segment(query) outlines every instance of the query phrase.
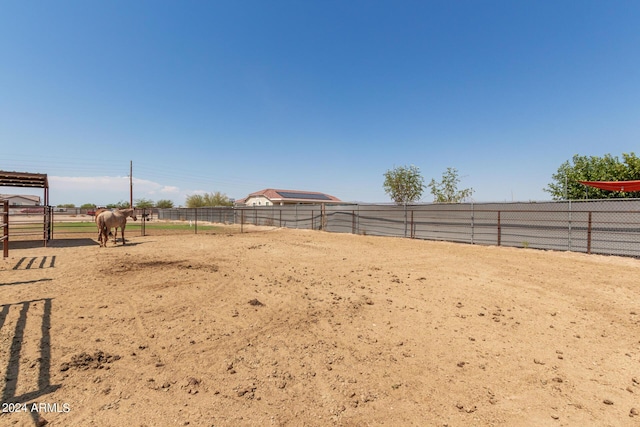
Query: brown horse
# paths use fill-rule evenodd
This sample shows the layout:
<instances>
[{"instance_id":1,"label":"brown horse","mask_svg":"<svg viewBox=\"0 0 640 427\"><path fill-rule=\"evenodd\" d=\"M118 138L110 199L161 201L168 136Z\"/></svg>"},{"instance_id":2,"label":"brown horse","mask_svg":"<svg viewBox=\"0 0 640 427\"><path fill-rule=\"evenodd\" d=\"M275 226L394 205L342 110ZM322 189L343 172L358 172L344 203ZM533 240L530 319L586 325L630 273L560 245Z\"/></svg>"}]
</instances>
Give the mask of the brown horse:
<instances>
[{"instance_id":1,"label":"brown horse","mask_svg":"<svg viewBox=\"0 0 640 427\"><path fill-rule=\"evenodd\" d=\"M105 211L99 214L96 220L98 227L100 231L99 238L100 245L106 247L109 233L111 228L115 228L114 239L114 244L117 244L117 228L121 229L123 245L126 243L124 235L124 231L126 226L127 217L132 217L134 221L138 220L134 209L121 209L123 210L109 211Z\"/></svg>"}]
</instances>

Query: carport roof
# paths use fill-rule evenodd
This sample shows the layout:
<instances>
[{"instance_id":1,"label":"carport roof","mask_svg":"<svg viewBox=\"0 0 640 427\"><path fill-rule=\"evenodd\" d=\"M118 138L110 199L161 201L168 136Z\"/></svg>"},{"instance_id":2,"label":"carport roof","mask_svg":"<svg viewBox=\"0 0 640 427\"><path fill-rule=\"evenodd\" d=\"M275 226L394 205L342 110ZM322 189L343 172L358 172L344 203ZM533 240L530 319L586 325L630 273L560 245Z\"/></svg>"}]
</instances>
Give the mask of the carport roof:
<instances>
[{"instance_id":1,"label":"carport roof","mask_svg":"<svg viewBox=\"0 0 640 427\"><path fill-rule=\"evenodd\" d=\"M606 190L612 191L631 192L635 192L640 191L640 180L633 180L629 181L577 181L584 185Z\"/></svg>"},{"instance_id":2,"label":"carport roof","mask_svg":"<svg viewBox=\"0 0 640 427\"><path fill-rule=\"evenodd\" d=\"M48 183L47 174L30 173L22 172L16 172L0 171L0 187L6 186L11 187L43 188L48 189Z\"/></svg>"}]
</instances>

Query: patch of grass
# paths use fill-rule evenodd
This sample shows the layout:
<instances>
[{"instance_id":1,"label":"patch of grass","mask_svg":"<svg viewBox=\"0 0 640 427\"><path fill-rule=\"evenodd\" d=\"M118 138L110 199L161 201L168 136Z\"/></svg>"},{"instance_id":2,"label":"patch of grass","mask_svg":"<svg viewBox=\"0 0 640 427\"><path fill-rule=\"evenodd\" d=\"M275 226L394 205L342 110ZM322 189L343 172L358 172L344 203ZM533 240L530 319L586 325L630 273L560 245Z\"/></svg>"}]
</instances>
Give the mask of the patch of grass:
<instances>
[{"instance_id":1,"label":"patch of grass","mask_svg":"<svg viewBox=\"0 0 640 427\"><path fill-rule=\"evenodd\" d=\"M188 222L185 224L165 223L145 223L145 229L150 230L171 230L186 231L191 230L195 232L195 225L189 226ZM224 229L221 226L205 225L198 224L197 228L199 232L200 231L221 231ZM128 223L126 229L127 230L131 229L140 230L141 224L133 222L135 223Z\"/></svg>"},{"instance_id":2,"label":"patch of grass","mask_svg":"<svg viewBox=\"0 0 640 427\"><path fill-rule=\"evenodd\" d=\"M91 232L92 233L97 230L95 223L86 221L82 222L53 222L53 228L54 234ZM153 223L149 222L145 224L146 231L161 230L171 230L195 233L195 223L190 226L188 222L184 223L163 223L157 222ZM10 228L16 233L37 232L43 229L43 223L29 223L17 224L13 223ZM197 227L198 232L223 232L224 228L220 226L200 224ZM133 231L139 233L141 229L141 223L139 222L128 222L126 228L127 233Z\"/></svg>"}]
</instances>

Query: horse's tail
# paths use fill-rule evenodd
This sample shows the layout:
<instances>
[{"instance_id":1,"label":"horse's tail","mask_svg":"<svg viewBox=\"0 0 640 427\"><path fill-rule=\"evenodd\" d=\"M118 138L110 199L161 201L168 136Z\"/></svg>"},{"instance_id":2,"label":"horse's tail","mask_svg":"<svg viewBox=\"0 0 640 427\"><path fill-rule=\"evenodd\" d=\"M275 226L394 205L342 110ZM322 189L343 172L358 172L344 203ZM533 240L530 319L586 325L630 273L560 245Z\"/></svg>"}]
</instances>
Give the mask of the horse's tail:
<instances>
[{"instance_id":1,"label":"horse's tail","mask_svg":"<svg viewBox=\"0 0 640 427\"><path fill-rule=\"evenodd\" d=\"M102 231L108 231L107 228L105 220L103 216L99 216L97 219L98 223L98 228Z\"/></svg>"},{"instance_id":2,"label":"horse's tail","mask_svg":"<svg viewBox=\"0 0 640 427\"><path fill-rule=\"evenodd\" d=\"M105 232L110 236L113 236L113 233L112 233L110 228L106 225L106 220L104 216L100 215L98 215L96 219L98 229Z\"/></svg>"}]
</instances>

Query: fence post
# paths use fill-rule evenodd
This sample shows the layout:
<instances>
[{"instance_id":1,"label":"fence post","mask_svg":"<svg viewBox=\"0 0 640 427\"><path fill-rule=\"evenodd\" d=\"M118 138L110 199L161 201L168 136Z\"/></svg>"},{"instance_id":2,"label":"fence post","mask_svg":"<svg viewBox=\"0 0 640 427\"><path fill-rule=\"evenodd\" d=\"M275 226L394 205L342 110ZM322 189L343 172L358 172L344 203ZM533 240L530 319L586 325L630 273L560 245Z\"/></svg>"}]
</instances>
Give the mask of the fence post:
<instances>
[{"instance_id":1,"label":"fence post","mask_svg":"<svg viewBox=\"0 0 640 427\"><path fill-rule=\"evenodd\" d=\"M3 211L2 215L3 219L2 221L3 231L3 235L2 239L3 243L3 257L7 259L9 252L9 219L8 200L3 200Z\"/></svg>"},{"instance_id":2,"label":"fence post","mask_svg":"<svg viewBox=\"0 0 640 427\"><path fill-rule=\"evenodd\" d=\"M591 246L592 226L592 213L593 212L589 211L588 216L588 221L587 240L587 254L591 254Z\"/></svg>"},{"instance_id":3,"label":"fence post","mask_svg":"<svg viewBox=\"0 0 640 427\"><path fill-rule=\"evenodd\" d=\"M414 211L412 208L411 213L411 221L410 236L412 239L415 238L414 223Z\"/></svg>"},{"instance_id":4,"label":"fence post","mask_svg":"<svg viewBox=\"0 0 640 427\"><path fill-rule=\"evenodd\" d=\"M405 201L404 206L404 238L408 237L407 236L407 205Z\"/></svg>"},{"instance_id":5,"label":"fence post","mask_svg":"<svg viewBox=\"0 0 640 427\"><path fill-rule=\"evenodd\" d=\"M355 210L352 210L352 234L356 234L356 223Z\"/></svg>"},{"instance_id":6,"label":"fence post","mask_svg":"<svg viewBox=\"0 0 640 427\"><path fill-rule=\"evenodd\" d=\"M48 242L51 237L51 218L53 210L51 206L44 206L43 209L44 232L43 234L44 242L44 246L46 247L48 246Z\"/></svg>"},{"instance_id":7,"label":"fence post","mask_svg":"<svg viewBox=\"0 0 640 427\"><path fill-rule=\"evenodd\" d=\"M497 214L498 214L497 223L497 228L498 226L497 232L498 233L497 240L497 246L500 246L501 244L501 211L498 211Z\"/></svg>"},{"instance_id":8,"label":"fence post","mask_svg":"<svg viewBox=\"0 0 640 427\"><path fill-rule=\"evenodd\" d=\"M198 209L196 206L195 211L195 221L194 234L197 234L198 218Z\"/></svg>"},{"instance_id":9,"label":"fence post","mask_svg":"<svg viewBox=\"0 0 640 427\"><path fill-rule=\"evenodd\" d=\"M568 251L572 251L572 217L571 204L571 200L569 200L568 203Z\"/></svg>"},{"instance_id":10,"label":"fence post","mask_svg":"<svg viewBox=\"0 0 640 427\"><path fill-rule=\"evenodd\" d=\"M474 244L474 240L475 222L475 214L474 205L472 201L471 206L471 244Z\"/></svg>"},{"instance_id":11,"label":"fence post","mask_svg":"<svg viewBox=\"0 0 640 427\"><path fill-rule=\"evenodd\" d=\"M239 212L241 212L241 233L243 233L244 217L244 209L243 209Z\"/></svg>"},{"instance_id":12,"label":"fence post","mask_svg":"<svg viewBox=\"0 0 640 427\"><path fill-rule=\"evenodd\" d=\"M279 226L281 229L282 225L282 208L280 208L279 211Z\"/></svg>"}]
</instances>

